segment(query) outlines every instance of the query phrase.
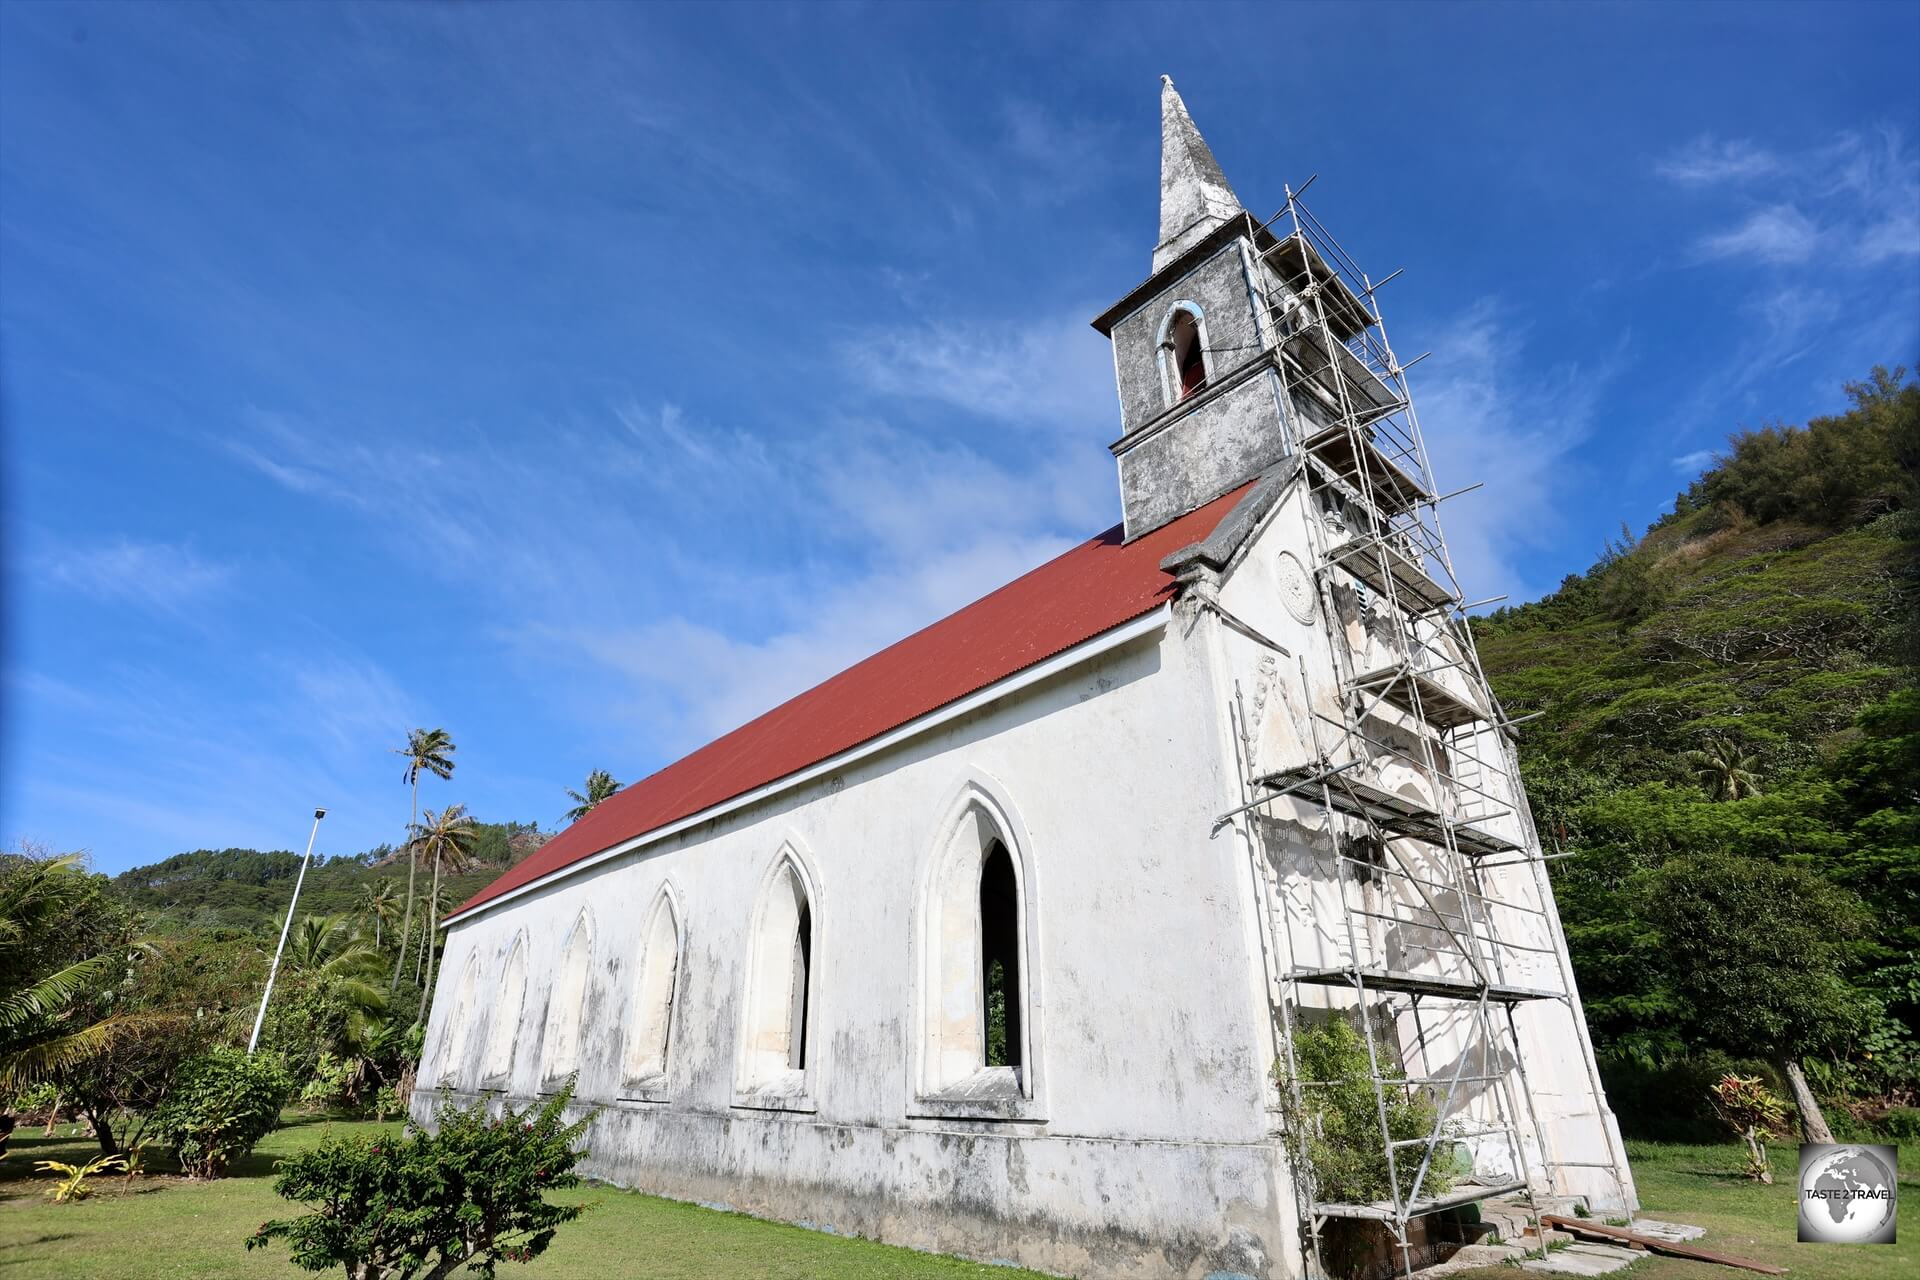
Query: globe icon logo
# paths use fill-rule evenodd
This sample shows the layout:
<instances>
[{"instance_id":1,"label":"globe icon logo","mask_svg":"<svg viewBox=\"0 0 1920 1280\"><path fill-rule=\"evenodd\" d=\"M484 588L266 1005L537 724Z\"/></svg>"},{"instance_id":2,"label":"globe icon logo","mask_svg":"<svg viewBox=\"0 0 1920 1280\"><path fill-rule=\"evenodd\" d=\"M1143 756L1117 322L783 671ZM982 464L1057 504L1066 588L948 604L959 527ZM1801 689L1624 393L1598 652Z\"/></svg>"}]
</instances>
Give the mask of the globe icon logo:
<instances>
[{"instance_id":1,"label":"globe icon logo","mask_svg":"<svg viewBox=\"0 0 1920 1280\"><path fill-rule=\"evenodd\" d=\"M1801 1150L1799 1189L1799 1239L1804 1242L1851 1243L1893 1243L1895 1227L1896 1164L1893 1147L1834 1144L1804 1144Z\"/></svg>"}]
</instances>

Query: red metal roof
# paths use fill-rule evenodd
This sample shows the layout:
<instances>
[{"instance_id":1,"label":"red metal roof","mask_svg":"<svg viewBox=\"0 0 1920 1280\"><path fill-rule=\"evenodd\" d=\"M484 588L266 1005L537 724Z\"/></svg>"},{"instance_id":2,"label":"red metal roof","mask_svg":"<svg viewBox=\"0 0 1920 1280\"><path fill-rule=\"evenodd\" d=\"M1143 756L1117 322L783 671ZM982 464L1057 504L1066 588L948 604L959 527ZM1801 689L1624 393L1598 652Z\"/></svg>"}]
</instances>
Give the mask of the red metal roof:
<instances>
[{"instance_id":1,"label":"red metal roof","mask_svg":"<svg viewBox=\"0 0 1920 1280\"><path fill-rule=\"evenodd\" d=\"M1173 595L1173 579L1159 567L1165 556L1209 536L1248 487L1243 486L1127 544L1118 525L960 610L881 651L622 791L601 804L451 913L448 920L623 842L673 823L824 761L1153 610Z\"/></svg>"}]
</instances>

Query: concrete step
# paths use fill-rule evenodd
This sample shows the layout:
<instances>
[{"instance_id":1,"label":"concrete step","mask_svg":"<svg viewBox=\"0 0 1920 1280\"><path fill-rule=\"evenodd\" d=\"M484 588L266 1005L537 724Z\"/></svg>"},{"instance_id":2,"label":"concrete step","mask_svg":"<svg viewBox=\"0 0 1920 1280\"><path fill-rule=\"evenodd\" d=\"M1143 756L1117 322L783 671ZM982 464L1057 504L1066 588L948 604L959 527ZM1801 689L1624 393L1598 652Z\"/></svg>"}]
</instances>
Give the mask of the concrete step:
<instances>
[{"instance_id":1,"label":"concrete step","mask_svg":"<svg viewBox=\"0 0 1920 1280\"><path fill-rule=\"evenodd\" d=\"M1437 1280L1460 1272L1519 1261L1525 1254L1518 1246L1499 1244L1474 1244L1461 1247L1445 1261L1415 1273L1416 1280Z\"/></svg>"},{"instance_id":2,"label":"concrete step","mask_svg":"<svg viewBox=\"0 0 1920 1280\"><path fill-rule=\"evenodd\" d=\"M1519 1263L1523 1269L1550 1274L1589 1276L1605 1275L1622 1269L1648 1255L1634 1250L1617 1246L1577 1243L1562 1249L1550 1251L1544 1258L1530 1257Z\"/></svg>"},{"instance_id":3,"label":"concrete step","mask_svg":"<svg viewBox=\"0 0 1920 1280\"><path fill-rule=\"evenodd\" d=\"M1634 1219L1628 1228L1632 1231L1671 1243L1683 1243L1703 1238L1707 1234L1704 1228L1688 1224L1649 1219Z\"/></svg>"}]
</instances>

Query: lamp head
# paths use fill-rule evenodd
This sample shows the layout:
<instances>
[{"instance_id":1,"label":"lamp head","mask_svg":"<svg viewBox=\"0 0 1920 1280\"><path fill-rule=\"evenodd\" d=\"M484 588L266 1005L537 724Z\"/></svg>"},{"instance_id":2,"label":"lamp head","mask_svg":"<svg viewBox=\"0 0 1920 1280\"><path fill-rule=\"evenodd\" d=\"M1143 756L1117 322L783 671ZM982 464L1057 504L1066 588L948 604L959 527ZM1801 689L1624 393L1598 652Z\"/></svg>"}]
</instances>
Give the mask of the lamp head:
<instances>
[{"instance_id":1,"label":"lamp head","mask_svg":"<svg viewBox=\"0 0 1920 1280\"><path fill-rule=\"evenodd\" d=\"M314 811L314 817L316 821L323 819L328 811L324 808L316 807Z\"/></svg>"}]
</instances>

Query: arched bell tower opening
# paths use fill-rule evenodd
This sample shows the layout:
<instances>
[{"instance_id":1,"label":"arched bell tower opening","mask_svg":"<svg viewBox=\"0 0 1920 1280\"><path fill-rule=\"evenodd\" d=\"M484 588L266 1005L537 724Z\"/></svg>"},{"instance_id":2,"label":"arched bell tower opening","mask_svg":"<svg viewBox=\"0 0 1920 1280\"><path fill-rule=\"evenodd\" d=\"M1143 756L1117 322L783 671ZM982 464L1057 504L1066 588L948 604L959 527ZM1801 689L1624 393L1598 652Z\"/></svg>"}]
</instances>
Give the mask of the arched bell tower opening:
<instances>
[{"instance_id":1,"label":"arched bell tower opening","mask_svg":"<svg viewBox=\"0 0 1920 1280\"><path fill-rule=\"evenodd\" d=\"M1170 310L1162 324L1158 351L1165 403L1170 407L1203 389L1207 385L1212 363L1207 346L1204 315L1197 303L1183 300Z\"/></svg>"}]
</instances>

